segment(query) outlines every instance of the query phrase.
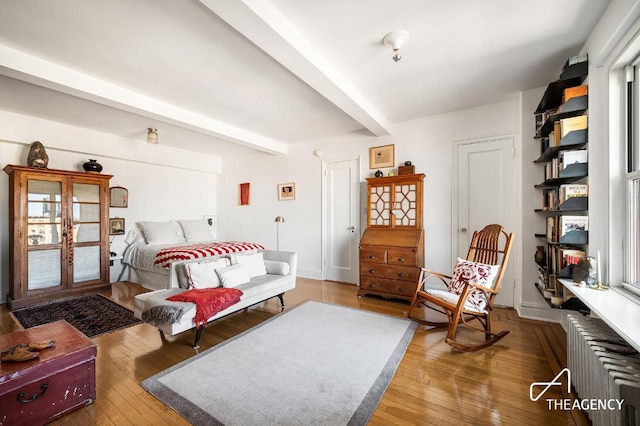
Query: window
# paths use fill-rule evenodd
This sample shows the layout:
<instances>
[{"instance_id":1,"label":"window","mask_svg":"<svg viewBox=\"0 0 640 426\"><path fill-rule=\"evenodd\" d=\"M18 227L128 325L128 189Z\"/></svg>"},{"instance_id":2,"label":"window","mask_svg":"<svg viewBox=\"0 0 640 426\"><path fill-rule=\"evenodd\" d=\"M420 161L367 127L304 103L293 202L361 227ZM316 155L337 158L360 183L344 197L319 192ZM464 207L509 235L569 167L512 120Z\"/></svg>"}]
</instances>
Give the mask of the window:
<instances>
[{"instance_id":1,"label":"window","mask_svg":"<svg viewBox=\"0 0 640 426\"><path fill-rule=\"evenodd\" d=\"M626 168L625 173L625 182L626 186L625 197L625 208L626 224L624 242L625 251L624 260L624 281L632 283L640 283L640 67L636 66L640 63L640 58L638 56L626 70L627 80L627 131L625 159Z\"/></svg>"}]
</instances>

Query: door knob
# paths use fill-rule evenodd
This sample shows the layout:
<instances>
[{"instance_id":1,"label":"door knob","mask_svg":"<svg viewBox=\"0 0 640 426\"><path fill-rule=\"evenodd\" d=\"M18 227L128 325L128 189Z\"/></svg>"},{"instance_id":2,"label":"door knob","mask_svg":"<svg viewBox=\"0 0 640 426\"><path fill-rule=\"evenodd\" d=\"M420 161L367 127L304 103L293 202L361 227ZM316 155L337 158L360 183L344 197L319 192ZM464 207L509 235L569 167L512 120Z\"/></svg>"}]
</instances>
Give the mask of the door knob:
<instances>
[{"instance_id":1,"label":"door knob","mask_svg":"<svg viewBox=\"0 0 640 426\"><path fill-rule=\"evenodd\" d=\"M351 226L346 229L349 230L353 233L355 230L355 226Z\"/></svg>"},{"instance_id":2,"label":"door knob","mask_svg":"<svg viewBox=\"0 0 640 426\"><path fill-rule=\"evenodd\" d=\"M467 232L467 228L462 228L459 230L463 233L466 233Z\"/></svg>"}]
</instances>

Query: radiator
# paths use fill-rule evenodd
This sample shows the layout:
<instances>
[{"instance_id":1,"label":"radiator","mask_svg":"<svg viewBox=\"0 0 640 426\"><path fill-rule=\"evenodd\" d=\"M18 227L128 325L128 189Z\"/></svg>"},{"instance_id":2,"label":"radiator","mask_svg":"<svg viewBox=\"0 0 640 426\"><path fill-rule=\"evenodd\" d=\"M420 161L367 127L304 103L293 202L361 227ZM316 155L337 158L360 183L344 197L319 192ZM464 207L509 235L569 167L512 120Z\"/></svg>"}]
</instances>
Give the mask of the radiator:
<instances>
[{"instance_id":1,"label":"radiator","mask_svg":"<svg viewBox=\"0 0 640 426\"><path fill-rule=\"evenodd\" d=\"M640 355L601 320L576 314L569 314L567 329L567 366L571 373L572 387L580 400L598 400L625 399L621 409L586 409L587 413L594 426L607 425L617 426L622 425L640 426Z\"/></svg>"}]
</instances>

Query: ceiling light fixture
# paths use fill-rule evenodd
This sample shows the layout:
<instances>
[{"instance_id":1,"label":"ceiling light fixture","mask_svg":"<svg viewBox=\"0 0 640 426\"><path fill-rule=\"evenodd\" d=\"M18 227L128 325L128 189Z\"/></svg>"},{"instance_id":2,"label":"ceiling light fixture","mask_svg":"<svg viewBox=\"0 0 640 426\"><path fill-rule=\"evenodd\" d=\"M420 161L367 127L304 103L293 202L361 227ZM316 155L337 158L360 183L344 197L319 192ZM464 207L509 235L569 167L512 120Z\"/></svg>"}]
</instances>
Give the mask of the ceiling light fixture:
<instances>
[{"instance_id":1,"label":"ceiling light fixture","mask_svg":"<svg viewBox=\"0 0 640 426\"><path fill-rule=\"evenodd\" d=\"M399 52L402 45L405 41L409 39L409 34L405 31L401 30L397 30L390 33L386 35L383 39L383 43L384 45L393 49L393 54L392 59L397 63L402 57Z\"/></svg>"},{"instance_id":2,"label":"ceiling light fixture","mask_svg":"<svg viewBox=\"0 0 640 426\"><path fill-rule=\"evenodd\" d=\"M158 130L154 128L148 128L147 138L147 142L150 144L158 144Z\"/></svg>"}]
</instances>

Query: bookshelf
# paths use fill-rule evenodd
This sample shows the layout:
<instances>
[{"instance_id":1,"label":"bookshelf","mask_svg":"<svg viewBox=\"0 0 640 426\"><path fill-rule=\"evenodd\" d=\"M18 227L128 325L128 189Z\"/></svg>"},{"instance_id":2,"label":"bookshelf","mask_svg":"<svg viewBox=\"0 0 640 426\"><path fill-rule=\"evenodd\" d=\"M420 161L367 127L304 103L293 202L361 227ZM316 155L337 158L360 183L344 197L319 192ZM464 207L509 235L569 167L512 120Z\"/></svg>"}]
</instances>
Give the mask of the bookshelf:
<instances>
[{"instance_id":1,"label":"bookshelf","mask_svg":"<svg viewBox=\"0 0 640 426\"><path fill-rule=\"evenodd\" d=\"M582 302L564 291L558 279L571 279L573 265L580 259L586 257L588 240L588 87L585 83L588 71L588 61L586 56L576 56L567 60L558 79L549 84L534 113L535 133L534 139L540 146L540 156L532 162L541 169L541 182L535 185L540 194L540 205L534 212L544 217L545 229L534 236L540 240L544 250L543 262L536 261L537 275L536 287L550 306L554 308L577 310L589 310Z\"/></svg>"}]
</instances>

